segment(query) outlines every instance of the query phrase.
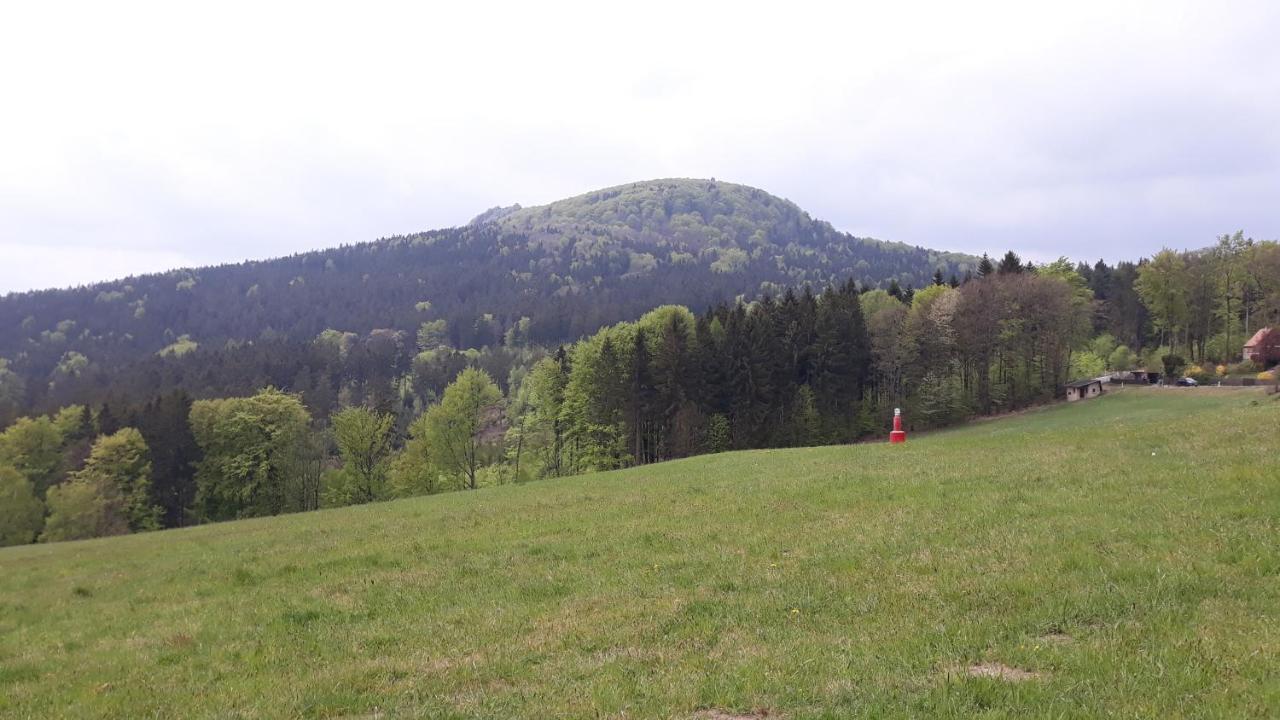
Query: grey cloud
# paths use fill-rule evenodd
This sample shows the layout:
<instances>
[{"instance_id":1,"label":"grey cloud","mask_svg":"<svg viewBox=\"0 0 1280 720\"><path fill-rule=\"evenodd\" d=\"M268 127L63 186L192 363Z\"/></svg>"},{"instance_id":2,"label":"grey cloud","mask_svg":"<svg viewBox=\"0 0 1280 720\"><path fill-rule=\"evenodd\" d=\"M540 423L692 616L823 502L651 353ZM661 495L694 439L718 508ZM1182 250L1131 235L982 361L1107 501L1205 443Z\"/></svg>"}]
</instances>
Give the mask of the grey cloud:
<instances>
[{"instance_id":1,"label":"grey cloud","mask_svg":"<svg viewBox=\"0 0 1280 720\"><path fill-rule=\"evenodd\" d=\"M398 45L389 59L363 67L355 56L325 65L344 72L332 89L320 72L297 88L274 90L279 72L255 85L254 57L240 60L241 74L220 78L212 65L193 77L219 82L181 89L195 109L142 106L147 94L134 91L100 117L60 115L48 128L15 115L0 120L0 155L20 160L0 169L0 291L87 282L130 271L266 257L457 224L494 205L542 203L602 186L661 176L719 177L776 192L848 232L943 249L998 253L1010 247L1031 258L1132 259L1163 247L1203 247L1221 233L1242 229L1256 237L1280 237L1280 49L1270 36L1280 20L1280 10L1259 1L1211 11L1193 3L1082 6L1037 17L1023 5L1013 6L1026 28L990 12L956 28L916 24L917 9L879 17L807 18L814 36L796 34L795 22L733 11L744 35L681 32L678 45L643 54L661 14L643 15L633 37L608 23L618 42L604 42L597 26L562 26L565 17L548 17L543 33L512 30L474 62L440 63L463 40L450 40L428 61ZM838 28L857 20L856 43ZM305 74L308 64L295 57L291 72ZM577 36L595 38L581 47L565 41Z\"/></svg>"}]
</instances>

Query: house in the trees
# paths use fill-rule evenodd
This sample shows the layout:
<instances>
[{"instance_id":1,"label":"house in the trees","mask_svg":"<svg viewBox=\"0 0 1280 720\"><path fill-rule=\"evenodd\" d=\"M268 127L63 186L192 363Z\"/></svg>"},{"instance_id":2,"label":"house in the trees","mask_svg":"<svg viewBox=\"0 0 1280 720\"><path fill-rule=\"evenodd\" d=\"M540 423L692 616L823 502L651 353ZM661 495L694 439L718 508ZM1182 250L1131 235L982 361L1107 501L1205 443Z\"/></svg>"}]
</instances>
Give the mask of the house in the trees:
<instances>
[{"instance_id":1,"label":"house in the trees","mask_svg":"<svg viewBox=\"0 0 1280 720\"><path fill-rule=\"evenodd\" d=\"M1103 393L1102 382L1100 379L1090 379L1071 382L1066 385L1066 399L1069 401L1075 401L1087 398L1097 397Z\"/></svg>"},{"instance_id":2,"label":"house in the trees","mask_svg":"<svg viewBox=\"0 0 1280 720\"><path fill-rule=\"evenodd\" d=\"M1110 377L1110 382L1122 384L1154 384L1159 380L1160 374L1155 372L1150 372L1144 369L1114 372Z\"/></svg>"},{"instance_id":3,"label":"house in the trees","mask_svg":"<svg viewBox=\"0 0 1280 720\"><path fill-rule=\"evenodd\" d=\"M1280 363L1280 328L1265 327L1257 331L1244 345L1243 356L1245 360L1251 360L1263 366L1269 366Z\"/></svg>"}]
</instances>

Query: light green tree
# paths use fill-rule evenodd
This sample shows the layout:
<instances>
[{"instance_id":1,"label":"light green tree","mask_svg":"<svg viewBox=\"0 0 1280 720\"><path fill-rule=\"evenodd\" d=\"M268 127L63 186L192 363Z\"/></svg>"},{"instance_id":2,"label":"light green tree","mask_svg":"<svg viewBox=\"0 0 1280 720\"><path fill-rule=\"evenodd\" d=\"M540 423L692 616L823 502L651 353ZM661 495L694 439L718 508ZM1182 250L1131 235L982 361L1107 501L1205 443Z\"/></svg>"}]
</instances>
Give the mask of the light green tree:
<instances>
[{"instance_id":1,"label":"light green tree","mask_svg":"<svg viewBox=\"0 0 1280 720\"><path fill-rule=\"evenodd\" d=\"M622 323L613 327L605 328L574 346L571 353L571 371L564 389L564 398L560 413L564 422L565 468L571 471L605 470L623 467L633 459L627 436L625 399L636 346L636 328L634 323Z\"/></svg>"},{"instance_id":2,"label":"light green tree","mask_svg":"<svg viewBox=\"0 0 1280 720\"><path fill-rule=\"evenodd\" d=\"M521 317L517 322L513 323L504 335L503 344L508 347L521 347L529 344L529 335L531 324L530 318L526 317Z\"/></svg>"},{"instance_id":3,"label":"light green tree","mask_svg":"<svg viewBox=\"0 0 1280 720\"><path fill-rule=\"evenodd\" d=\"M1134 369L1134 365L1139 361L1136 356L1127 346L1121 345L1113 350L1108 359L1108 364L1111 369L1118 371L1128 371Z\"/></svg>"},{"instance_id":4,"label":"light green tree","mask_svg":"<svg viewBox=\"0 0 1280 720\"><path fill-rule=\"evenodd\" d=\"M44 517L44 505L35 494L32 484L24 475L11 467L0 465L0 547L13 545L28 544L35 540L41 529Z\"/></svg>"},{"instance_id":5,"label":"light green tree","mask_svg":"<svg viewBox=\"0 0 1280 720\"><path fill-rule=\"evenodd\" d=\"M1157 346L1159 347L1149 348L1143 351L1139 359L1141 367L1152 372L1161 372L1163 363L1162 358L1171 352L1170 348L1166 346Z\"/></svg>"},{"instance_id":6,"label":"light green tree","mask_svg":"<svg viewBox=\"0 0 1280 720\"><path fill-rule=\"evenodd\" d=\"M1151 314L1153 323L1161 332L1161 344L1176 345L1176 332L1185 327L1189 312L1186 262L1180 254L1165 248L1153 257L1151 261L1140 266L1135 288Z\"/></svg>"},{"instance_id":7,"label":"light green tree","mask_svg":"<svg viewBox=\"0 0 1280 720\"><path fill-rule=\"evenodd\" d=\"M364 503L386 498L387 492L388 459L391 451L392 429L395 421L392 415L376 413L363 407L349 407L335 414L331 419L334 438L343 461L342 474L345 480L329 490L330 504L345 504Z\"/></svg>"},{"instance_id":8,"label":"light green tree","mask_svg":"<svg viewBox=\"0 0 1280 720\"><path fill-rule=\"evenodd\" d=\"M508 380L509 398L506 410L508 427L505 439L507 450L506 460L511 464L511 477L514 482L521 482L529 476L529 457L538 433L534 422L535 410L532 404L532 385L527 374L518 376L514 369Z\"/></svg>"},{"instance_id":9,"label":"light green tree","mask_svg":"<svg viewBox=\"0 0 1280 720\"><path fill-rule=\"evenodd\" d=\"M440 480L440 470L432 460L427 437L428 433L426 414L413 421L408 430L408 437L404 447L391 463L389 478L390 493L395 497L409 497L439 492L442 488Z\"/></svg>"},{"instance_id":10,"label":"light green tree","mask_svg":"<svg viewBox=\"0 0 1280 720\"><path fill-rule=\"evenodd\" d=\"M80 375L88 368L89 362L87 357L80 353L75 351L67 351L63 356L55 369L55 373L65 376L75 377Z\"/></svg>"},{"instance_id":11,"label":"light green tree","mask_svg":"<svg viewBox=\"0 0 1280 720\"><path fill-rule=\"evenodd\" d=\"M420 351L429 351L437 349L446 343L448 326L446 320L438 319L422 323L417 333L417 346Z\"/></svg>"},{"instance_id":12,"label":"light green tree","mask_svg":"<svg viewBox=\"0 0 1280 720\"><path fill-rule=\"evenodd\" d=\"M62 470L62 451L64 439L57 426L50 418L42 416L34 418L20 418L0 434L0 463L12 466L26 477L32 484L37 495L42 497L50 486L59 480Z\"/></svg>"},{"instance_id":13,"label":"light green tree","mask_svg":"<svg viewBox=\"0 0 1280 720\"><path fill-rule=\"evenodd\" d=\"M1222 322L1225 349L1235 350L1235 341L1241 339L1232 333L1238 323L1237 315L1244 299L1248 277L1245 265L1253 241L1245 239L1242 230L1232 235L1219 236L1211 254L1213 268L1216 276L1218 304L1217 310ZM1229 357L1224 354L1221 359Z\"/></svg>"},{"instance_id":14,"label":"light green tree","mask_svg":"<svg viewBox=\"0 0 1280 720\"><path fill-rule=\"evenodd\" d=\"M1088 348L1098 356L1105 359L1110 358L1117 345L1116 339L1110 333L1104 333L1093 339Z\"/></svg>"},{"instance_id":15,"label":"light green tree","mask_svg":"<svg viewBox=\"0 0 1280 720\"><path fill-rule=\"evenodd\" d=\"M943 425L958 420L962 413L962 405L959 395L959 382L954 382L957 366L958 334L956 330L956 313L960 297L959 291L944 285L934 285L915 293L903 330L902 343L910 359L908 365L908 382L916 394L915 416L925 423L934 426Z\"/></svg>"},{"instance_id":16,"label":"light green tree","mask_svg":"<svg viewBox=\"0 0 1280 720\"><path fill-rule=\"evenodd\" d=\"M543 473L552 476L560 475L563 470L564 439L566 422L562 414L569 377L569 365L568 356L562 349L552 357L546 358L535 364L521 386L524 412L522 416L527 423L522 429L526 452L535 455Z\"/></svg>"},{"instance_id":17,"label":"light green tree","mask_svg":"<svg viewBox=\"0 0 1280 720\"><path fill-rule=\"evenodd\" d=\"M135 532L159 529L161 509L151 501L151 464L146 443L140 432L133 428L123 428L112 435L99 437L94 443L82 469L73 474L73 482L83 482L95 487L108 486L115 488L130 531Z\"/></svg>"},{"instance_id":18,"label":"light green tree","mask_svg":"<svg viewBox=\"0 0 1280 720\"><path fill-rule=\"evenodd\" d=\"M196 401L190 415L192 431L205 456L197 468L197 509L206 519L217 520L277 514L298 508L292 489L299 485L300 458L305 456L309 415L299 397L268 388L251 397Z\"/></svg>"},{"instance_id":19,"label":"light green tree","mask_svg":"<svg viewBox=\"0 0 1280 720\"><path fill-rule=\"evenodd\" d=\"M359 338L355 333L343 332L330 328L323 331L315 338L314 345L330 356L333 360L344 361Z\"/></svg>"},{"instance_id":20,"label":"light green tree","mask_svg":"<svg viewBox=\"0 0 1280 720\"><path fill-rule=\"evenodd\" d=\"M111 483L99 480L75 479L50 489L47 500L49 512L44 531L39 538L43 542L65 541L124 534L130 530L124 500L116 488Z\"/></svg>"},{"instance_id":21,"label":"light green tree","mask_svg":"<svg viewBox=\"0 0 1280 720\"><path fill-rule=\"evenodd\" d=\"M917 290L912 297L911 307L914 309L930 306L938 298L954 291L949 287L945 285L933 285Z\"/></svg>"},{"instance_id":22,"label":"light green tree","mask_svg":"<svg viewBox=\"0 0 1280 720\"><path fill-rule=\"evenodd\" d=\"M70 440L83 438L92 435L92 419L85 406L81 405L71 405L61 408L53 417L53 423L59 434L64 445Z\"/></svg>"},{"instance_id":23,"label":"light green tree","mask_svg":"<svg viewBox=\"0 0 1280 720\"><path fill-rule=\"evenodd\" d=\"M1102 375L1106 369L1106 363L1103 358L1091 351L1075 352L1071 357L1070 374L1075 379L1095 378Z\"/></svg>"},{"instance_id":24,"label":"light green tree","mask_svg":"<svg viewBox=\"0 0 1280 720\"><path fill-rule=\"evenodd\" d=\"M1035 274L1040 277L1056 279L1066 283L1071 289L1071 299L1069 315L1078 321L1072 334L1076 342L1068 341L1068 349L1085 348L1092 324L1089 320L1095 309L1094 294L1087 282L1076 270L1074 265L1065 257L1060 257L1055 261L1035 268ZM1107 344L1108 334L1095 340L1097 347L1089 348L1098 359L1098 363L1090 368L1101 367L1095 375L1105 370L1105 362L1111 349Z\"/></svg>"},{"instance_id":25,"label":"light green tree","mask_svg":"<svg viewBox=\"0 0 1280 720\"><path fill-rule=\"evenodd\" d=\"M1093 292L1089 289L1087 281L1076 271L1076 267L1067 257L1060 257L1053 262L1042 265L1035 269L1035 273L1042 277L1054 277L1065 281L1071 286L1074 293L1087 300L1093 300Z\"/></svg>"},{"instance_id":26,"label":"light green tree","mask_svg":"<svg viewBox=\"0 0 1280 720\"><path fill-rule=\"evenodd\" d=\"M884 290L876 289L863 293L860 297L859 302L865 321L869 324L874 316L884 310L892 310L904 308L904 304Z\"/></svg>"},{"instance_id":27,"label":"light green tree","mask_svg":"<svg viewBox=\"0 0 1280 720\"><path fill-rule=\"evenodd\" d=\"M464 488L477 488L477 473L491 454L501 445L500 425L502 416L501 404L502 398L501 392L488 373L476 368L466 368L445 390L440 403L431 407L424 416L424 434L427 446L431 448L431 458L443 475L457 480Z\"/></svg>"}]
</instances>

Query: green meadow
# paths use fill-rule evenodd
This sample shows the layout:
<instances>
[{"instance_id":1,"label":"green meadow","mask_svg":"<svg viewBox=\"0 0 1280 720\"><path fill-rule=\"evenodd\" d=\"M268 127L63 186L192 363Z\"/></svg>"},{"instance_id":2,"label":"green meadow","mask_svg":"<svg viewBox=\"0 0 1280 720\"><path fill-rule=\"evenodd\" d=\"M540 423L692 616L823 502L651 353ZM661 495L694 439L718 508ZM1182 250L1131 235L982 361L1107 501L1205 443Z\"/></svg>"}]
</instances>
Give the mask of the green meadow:
<instances>
[{"instance_id":1,"label":"green meadow","mask_svg":"<svg viewBox=\"0 0 1280 720\"><path fill-rule=\"evenodd\" d=\"M727 453L614 472L318 512L90 541L0 549L0 716L42 718L427 718L1280 717L1280 400L1254 389L1133 389L912 438L903 446L876 444Z\"/></svg>"}]
</instances>

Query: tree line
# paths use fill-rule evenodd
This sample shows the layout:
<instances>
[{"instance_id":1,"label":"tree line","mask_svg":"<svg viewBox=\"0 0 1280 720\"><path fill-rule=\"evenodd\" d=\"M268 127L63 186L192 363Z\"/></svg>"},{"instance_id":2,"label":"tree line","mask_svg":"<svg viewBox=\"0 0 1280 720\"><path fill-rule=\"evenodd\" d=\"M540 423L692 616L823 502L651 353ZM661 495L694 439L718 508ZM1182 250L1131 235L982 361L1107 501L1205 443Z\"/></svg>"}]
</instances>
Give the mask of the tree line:
<instances>
[{"instance_id":1,"label":"tree line","mask_svg":"<svg viewBox=\"0 0 1280 720\"><path fill-rule=\"evenodd\" d=\"M1133 286L1148 311L1152 327L1154 345L1166 347L1196 363L1228 362L1239 357L1242 345L1256 329L1280 322L1280 245L1274 242L1255 242L1238 233L1220 236L1214 246L1198 252L1161 251L1140 267Z\"/></svg>"},{"instance_id":2,"label":"tree line","mask_svg":"<svg viewBox=\"0 0 1280 720\"><path fill-rule=\"evenodd\" d=\"M349 394L328 417L318 418L306 406L305 393L268 388L245 396L194 400L179 389L138 406L69 406L51 415L20 418L0 434L5 543L73 539L312 509L634 465L735 448L794 446L851 441L877 430L895 403L919 410L919 426L943 425L965 415L1028 403L1051 396L1066 363L1062 326L1082 319L1068 282L1045 273L979 277L956 288L942 283L916 292L899 289L864 291L851 281L816 294L805 288L749 303L720 304L697 316L682 306L664 306L552 351L512 353L504 383L495 381L474 352L433 401L418 413L395 402L380 408L378 393ZM1039 320L1007 338L1009 353L973 354L985 322L1008 322L1035 307ZM436 346L418 352L419 365L453 351ZM352 341L324 333L312 344L324 346ZM965 326L964 312L985 311L984 321ZM418 344L432 346L438 339L427 325ZM990 382L976 380L982 362ZM1023 339L1034 349L1013 349Z\"/></svg>"},{"instance_id":3,"label":"tree line","mask_svg":"<svg viewBox=\"0 0 1280 720\"><path fill-rule=\"evenodd\" d=\"M609 325L569 345L546 347L530 341L527 323L516 322L492 347L459 350L452 346L445 319L424 320L413 337L392 330L356 334L326 329L309 342L258 343L247 353L214 354L185 374L142 373L120 378L121 395L17 419L0 432L0 544L73 539L315 509L631 466L723 450L849 442L882 434L895 407L903 408L912 428L941 427L970 417L1021 408L1057 397L1066 380L1139 367L1203 373L1218 359L1217 372L1255 373L1264 369L1233 361L1251 329L1280 320L1280 246L1234 236L1198 254L1165 251L1142 263L1075 265L1064 259L1034 267L1010 251L997 261L985 256L964 276L937 270L928 286L872 288L850 280L815 291L806 284L751 301L720 302L698 313L678 305L663 305L634 320ZM209 389L229 380L242 393L218 398ZM209 382L191 394L191 379Z\"/></svg>"}]
</instances>

